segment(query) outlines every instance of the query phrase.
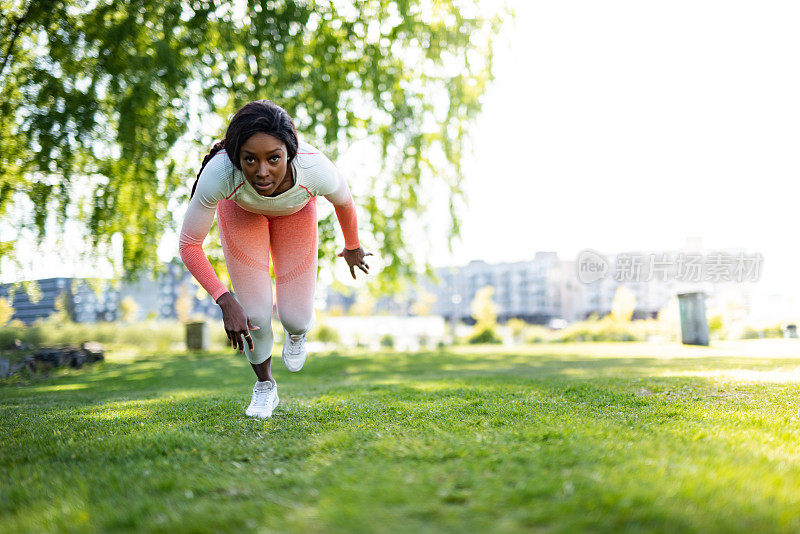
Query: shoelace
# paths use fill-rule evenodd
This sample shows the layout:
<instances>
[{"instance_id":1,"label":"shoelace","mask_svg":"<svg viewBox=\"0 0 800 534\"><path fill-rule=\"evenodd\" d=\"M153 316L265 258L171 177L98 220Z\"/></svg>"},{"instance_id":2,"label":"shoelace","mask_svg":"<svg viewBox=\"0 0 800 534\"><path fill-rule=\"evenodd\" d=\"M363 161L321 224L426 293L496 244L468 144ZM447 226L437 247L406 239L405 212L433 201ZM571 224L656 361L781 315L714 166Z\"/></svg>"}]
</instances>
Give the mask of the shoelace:
<instances>
[{"instance_id":1,"label":"shoelace","mask_svg":"<svg viewBox=\"0 0 800 534\"><path fill-rule=\"evenodd\" d=\"M289 339L288 352L293 355L298 355L301 353L302 343L304 337L303 333L298 335L289 335Z\"/></svg>"},{"instance_id":2,"label":"shoelace","mask_svg":"<svg viewBox=\"0 0 800 534\"><path fill-rule=\"evenodd\" d=\"M255 405L265 405L268 398L270 392L273 386L265 386L259 387L257 384L254 388L254 396L252 404Z\"/></svg>"}]
</instances>

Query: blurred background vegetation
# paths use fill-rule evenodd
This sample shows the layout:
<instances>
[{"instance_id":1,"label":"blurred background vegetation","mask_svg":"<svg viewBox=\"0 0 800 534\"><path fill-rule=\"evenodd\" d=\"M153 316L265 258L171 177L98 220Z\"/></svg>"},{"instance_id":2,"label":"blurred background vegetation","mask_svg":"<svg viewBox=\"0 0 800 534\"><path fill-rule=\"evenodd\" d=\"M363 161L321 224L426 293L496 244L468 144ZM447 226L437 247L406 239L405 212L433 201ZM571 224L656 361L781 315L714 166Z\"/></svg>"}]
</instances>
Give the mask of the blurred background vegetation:
<instances>
[{"instance_id":1,"label":"blurred background vegetation","mask_svg":"<svg viewBox=\"0 0 800 534\"><path fill-rule=\"evenodd\" d=\"M655 318L631 320L635 300L622 288L611 313L603 317L594 316L560 327L529 324L520 319L511 319L503 323L498 323L495 304L491 300L492 288L488 287L478 293L472 303L475 322L472 326L460 322L439 337L421 333L413 345L414 350L432 350L452 345L471 344L490 344L517 345L544 343L598 342L649 342L658 344L680 341L680 321L675 298ZM136 302L122 300L122 320L115 322L77 323L72 320L64 303L58 304L56 313L31 325L12 320L13 308L6 299L0 297L0 351L7 351L22 344L33 348L41 346L78 345L86 341L100 342L116 349L140 351L168 351L185 350L185 324L200 317L193 317L187 312L175 320L131 320ZM317 321L309 337L322 348L330 349L354 347L390 350L408 350L408 345L396 342L405 335L396 329L380 335L369 331L370 324L364 324L354 337L343 339L340 332L332 324L334 320L342 318L342 314L317 311ZM780 324L746 324L733 326L726 315L718 310L708 310L708 321L712 340L780 338L784 335ZM213 321L209 325L211 351L230 348L221 322ZM282 327L277 319L273 318L273 330L279 343ZM5 353L13 358L24 356L27 350ZM359 325L362 315L352 314L353 324Z\"/></svg>"}]
</instances>

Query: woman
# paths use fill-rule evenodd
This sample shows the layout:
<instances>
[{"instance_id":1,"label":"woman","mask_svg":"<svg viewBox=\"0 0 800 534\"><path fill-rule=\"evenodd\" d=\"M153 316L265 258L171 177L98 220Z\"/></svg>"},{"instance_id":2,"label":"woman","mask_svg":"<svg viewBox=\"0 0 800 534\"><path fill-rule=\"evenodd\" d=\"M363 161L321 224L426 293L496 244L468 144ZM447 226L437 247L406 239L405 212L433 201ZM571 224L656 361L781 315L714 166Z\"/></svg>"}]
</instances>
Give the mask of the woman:
<instances>
[{"instance_id":1,"label":"woman","mask_svg":"<svg viewBox=\"0 0 800 534\"><path fill-rule=\"evenodd\" d=\"M275 272L277 309L284 330L283 361L288 370L298 372L306 360L305 335L314 322L313 301L316 279L317 257L316 196L322 195L332 202L345 239L345 247L338 255L346 260L354 279L356 266L368 275L367 254L359 244L355 207L346 182L328 158L309 144L299 141L294 124L286 111L271 101L259 100L246 104L233 116L223 140L217 143L205 158L195 183L180 235L179 248L182 260L190 272L221 307L225 331L234 348L244 353L254 369L257 379L246 415L263 418L270 417L278 403L277 386L271 371L273 336L271 327L272 299L269 259L271 253ZM202 244L213 222L216 211L226 265L237 296L231 295L216 275L202 248Z\"/></svg>"}]
</instances>

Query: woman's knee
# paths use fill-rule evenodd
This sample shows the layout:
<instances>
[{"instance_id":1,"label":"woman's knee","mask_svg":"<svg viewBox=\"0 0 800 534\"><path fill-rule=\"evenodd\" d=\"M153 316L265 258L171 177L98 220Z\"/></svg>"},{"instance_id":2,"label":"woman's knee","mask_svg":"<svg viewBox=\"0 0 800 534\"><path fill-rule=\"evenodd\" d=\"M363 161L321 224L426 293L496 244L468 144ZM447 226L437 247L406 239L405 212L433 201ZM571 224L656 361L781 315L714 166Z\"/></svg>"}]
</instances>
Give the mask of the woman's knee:
<instances>
[{"instance_id":1,"label":"woman's knee","mask_svg":"<svg viewBox=\"0 0 800 534\"><path fill-rule=\"evenodd\" d=\"M312 327L314 319L314 314L313 309L308 311L301 311L295 310L291 312L283 313L279 313L281 323L288 332L292 334L298 334L307 332Z\"/></svg>"},{"instance_id":2,"label":"woman's knee","mask_svg":"<svg viewBox=\"0 0 800 534\"><path fill-rule=\"evenodd\" d=\"M245 344L245 355L250 363L257 364L262 363L271 356L274 338L270 323L267 320L262 326L251 319L252 326L258 326L259 330L251 330L250 332L254 347L252 353Z\"/></svg>"},{"instance_id":3,"label":"woman's knee","mask_svg":"<svg viewBox=\"0 0 800 534\"><path fill-rule=\"evenodd\" d=\"M267 313L248 313L248 318L251 324L260 328L270 327L271 323L271 313Z\"/></svg>"}]
</instances>

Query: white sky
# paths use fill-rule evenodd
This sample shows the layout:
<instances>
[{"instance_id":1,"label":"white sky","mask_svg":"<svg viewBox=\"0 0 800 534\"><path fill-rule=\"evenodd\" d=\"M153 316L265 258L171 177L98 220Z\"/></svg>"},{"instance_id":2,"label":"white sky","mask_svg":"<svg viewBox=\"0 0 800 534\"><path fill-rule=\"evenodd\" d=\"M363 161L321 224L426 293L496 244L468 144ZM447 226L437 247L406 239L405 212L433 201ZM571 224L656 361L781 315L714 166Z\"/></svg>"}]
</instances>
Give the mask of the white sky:
<instances>
[{"instance_id":1,"label":"white sky","mask_svg":"<svg viewBox=\"0 0 800 534\"><path fill-rule=\"evenodd\" d=\"M465 168L470 207L463 221L463 241L452 256L441 253L436 264L460 264L479 257L492 262L530 259L536 250L554 250L569 260L585 247L602 251L675 249L684 245L688 237L701 237L708 248L744 247L764 255L762 286L797 291L797 215L800 204L800 70L798 63L800 48L800 4L793 2L688 1L660 2L638 1L603 1L517 2L517 24L497 52L496 79L474 133L475 154Z\"/></svg>"},{"instance_id":2,"label":"white sky","mask_svg":"<svg viewBox=\"0 0 800 534\"><path fill-rule=\"evenodd\" d=\"M796 270L800 260L797 244L797 213L800 202L800 69L798 65L800 4L792 2L691 1L574 1L540 2L518 0L516 22L498 42L494 84L486 95L483 113L473 129L474 152L464 165L469 207L463 214L462 238L452 254L434 244L431 259L435 265L459 265L478 258L490 262L527 260L538 250L554 250L569 260L586 247L605 253L637 249L654 250L679 248L690 237L701 237L708 248L744 247L765 256L761 290L800 294ZM55 274L42 271L37 277L63 275L92 276L78 268L66 274L62 265ZM442 222L431 213L433 229ZM54 262L41 261L42 269Z\"/></svg>"}]
</instances>

